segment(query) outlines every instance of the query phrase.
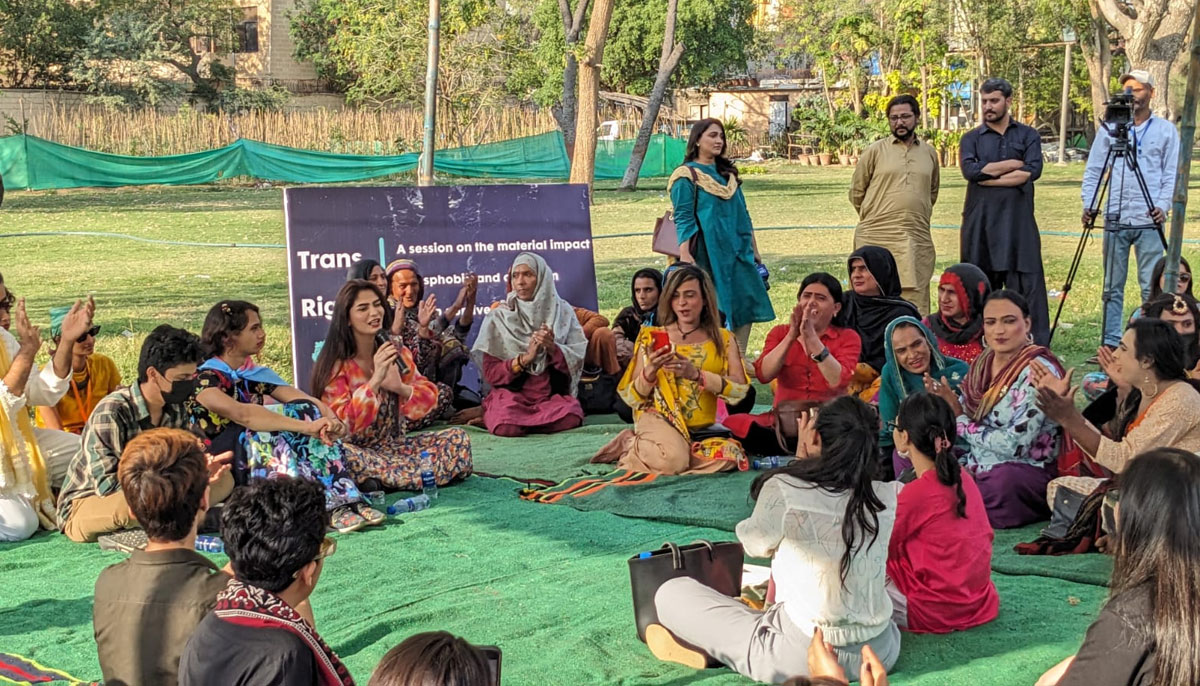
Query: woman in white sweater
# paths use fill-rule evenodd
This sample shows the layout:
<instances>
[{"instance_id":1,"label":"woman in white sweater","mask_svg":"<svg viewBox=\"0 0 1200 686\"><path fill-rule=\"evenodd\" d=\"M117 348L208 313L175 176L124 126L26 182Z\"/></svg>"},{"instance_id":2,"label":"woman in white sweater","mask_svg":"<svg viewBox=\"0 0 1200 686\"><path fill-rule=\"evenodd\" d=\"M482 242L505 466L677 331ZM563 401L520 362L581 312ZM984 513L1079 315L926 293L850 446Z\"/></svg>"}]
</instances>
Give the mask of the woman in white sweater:
<instances>
[{"instance_id":1,"label":"woman in white sweater","mask_svg":"<svg viewBox=\"0 0 1200 686\"><path fill-rule=\"evenodd\" d=\"M646 632L647 645L658 658L700 668L711 658L757 681L776 683L808 673L807 653L815 629L820 628L846 673L859 674L864 649L871 649L889 671L899 656L900 632L892 619L893 607L885 588L886 557L900 484L871 481L878 453L878 414L858 398L843 396L824 405L816 416L800 419L798 461L759 476L750 489L756 504L751 516L737 525L737 535L750 557L771 557L776 603L759 612L688 577L667 581L654 598L661 625L651 625Z\"/></svg>"}]
</instances>

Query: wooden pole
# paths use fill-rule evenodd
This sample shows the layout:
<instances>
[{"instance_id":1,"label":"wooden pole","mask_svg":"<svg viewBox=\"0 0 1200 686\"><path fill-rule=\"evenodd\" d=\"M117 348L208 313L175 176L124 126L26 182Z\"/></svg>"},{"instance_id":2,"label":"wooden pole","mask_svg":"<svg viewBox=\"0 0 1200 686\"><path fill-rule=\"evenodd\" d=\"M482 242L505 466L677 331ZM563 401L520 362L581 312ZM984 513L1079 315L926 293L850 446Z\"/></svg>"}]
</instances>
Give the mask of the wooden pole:
<instances>
[{"instance_id":1,"label":"wooden pole","mask_svg":"<svg viewBox=\"0 0 1200 686\"><path fill-rule=\"evenodd\" d=\"M1059 158L1055 165L1062 166L1066 165L1067 132L1070 110L1069 92L1070 88L1070 79L1072 71L1072 43L1068 42L1065 47L1062 92L1060 104L1060 127Z\"/></svg>"},{"instance_id":2,"label":"wooden pole","mask_svg":"<svg viewBox=\"0 0 1200 686\"><path fill-rule=\"evenodd\" d=\"M435 143L438 65L439 59L440 17L440 0L429 0L428 35L428 45L422 154L420 159L418 181L418 186L432 186L434 182L434 157Z\"/></svg>"},{"instance_id":3,"label":"wooden pole","mask_svg":"<svg viewBox=\"0 0 1200 686\"><path fill-rule=\"evenodd\" d=\"M1200 88L1200 3L1197 3L1191 34L1190 60L1181 125L1181 141L1173 199L1166 266L1164 272L1164 293L1175 293L1178 279L1188 193L1192 149L1195 139L1197 92Z\"/></svg>"}]
</instances>

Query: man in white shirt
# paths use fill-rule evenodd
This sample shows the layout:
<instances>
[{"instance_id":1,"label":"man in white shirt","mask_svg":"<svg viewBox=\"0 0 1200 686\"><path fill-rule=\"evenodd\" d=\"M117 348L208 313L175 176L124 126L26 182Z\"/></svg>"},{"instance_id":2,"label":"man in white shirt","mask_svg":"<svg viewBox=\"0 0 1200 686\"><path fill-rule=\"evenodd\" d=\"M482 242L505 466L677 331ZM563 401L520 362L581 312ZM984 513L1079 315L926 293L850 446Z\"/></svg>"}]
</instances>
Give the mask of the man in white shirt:
<instances>
[{"instance_id":1,"label":"man in white shirt","mask_svg":"<svg viewBox=\"0 0 1200 686\"><path fill-rule=\"evenodd\" d=\"M1133 120L1127 132L1131 159L1115 159L1104 217L1103 345L1112 348L1118 346L1124 327L1124 295L1131 247L1136 251L1139 283L1143 303L1150 297L1152 271L1165 250L1156 227L1164 224L1172 202L1180 141L1179 133L1171 122L1154 116L1149 108L1156 83L1146 70L1134 70L1120 77L1121 86L1131 91L1133 98ZM1099 212L1089 208L1101 180L1104 163L1114 139L1103 126L1098 132L1090 151L1082 185L1083 223L1088 224ZM1149 208L1131 166L1134 160L1145 180L1152 204Z\"/></svg>"},{"instance_id":2,"label":"man in white shirt","mask_svg":"<svg viewBox=\"0 0 1200 686\"><path fill-rule=\"evenodd\" d=\"M41 520L47 528L55 528L55 510L50 491L56 481L61 482L70 460L80 446L79 437L65 432L34 428L27 408L39 405L55 405L68 390L71 373L72 346L60 346L50 365L40 371L34 361L41 344L40 330L29 323L22 298L12 311L12 328L16 335L0 328L0 420L4 424L0 429L0 499L0 541L22 540L32 535ZM90 299L86 302L77 302L63 322L64 340L73 340L84 334L91 326L94 305Z\"/></svg>"}]
</instances>

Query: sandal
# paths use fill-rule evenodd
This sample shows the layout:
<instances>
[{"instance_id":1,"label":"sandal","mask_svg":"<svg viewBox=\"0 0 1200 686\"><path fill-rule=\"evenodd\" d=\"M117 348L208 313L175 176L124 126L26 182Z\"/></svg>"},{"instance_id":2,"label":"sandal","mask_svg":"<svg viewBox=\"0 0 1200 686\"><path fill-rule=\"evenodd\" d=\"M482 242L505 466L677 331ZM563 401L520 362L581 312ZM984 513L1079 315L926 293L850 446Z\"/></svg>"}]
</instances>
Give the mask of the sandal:
<instances>
[{"instance_id":1,"label":"sandal","mask_svg":"<svg viewBox=\"0 0 1200 686\"><path fill-rule=\"evenodd\" d=\"M331 521L330 526L336 531L343 534L359 530L368 524L368 520L358 514L351 507L347 506L338 508L331 513Z\"/></svg>"},{"instance_id":2,"label":"sandal","mask_svg":"<svg viewBox=\"0 0 1200 686\"><path fill-rule=\"evenodd\" d=\"M359 502L352 506L355 513L362 518L363 518L368 526L379 525L385 521L386 517L383 513L364 502Z\"/></svg>"}]
</instances>

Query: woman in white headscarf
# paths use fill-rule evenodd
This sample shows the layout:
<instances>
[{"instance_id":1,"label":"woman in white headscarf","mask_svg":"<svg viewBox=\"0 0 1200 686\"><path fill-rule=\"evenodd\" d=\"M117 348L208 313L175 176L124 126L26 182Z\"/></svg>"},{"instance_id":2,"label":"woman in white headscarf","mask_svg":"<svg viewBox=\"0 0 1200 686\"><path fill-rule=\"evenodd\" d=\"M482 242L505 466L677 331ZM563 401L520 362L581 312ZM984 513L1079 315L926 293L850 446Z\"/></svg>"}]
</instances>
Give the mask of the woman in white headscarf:
<instances>
[{"instance_id":1,"label":"woman in white headscarf","mask_svg":"<svg viewBox=\"0 0 1200 686\"><path fill-rule=\"evenodd\" d=\"M534 253L521 253L515 259L509 273L508 297L486 316L471 352L492 390L483 401L484 421L488 431L498 436L517 437L532 433L554 433L577 427L582 423L583 411L575 396L588 342L571 306L557 294L552 273L544 259Z\"/></svg>"}]
</instances>

